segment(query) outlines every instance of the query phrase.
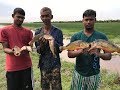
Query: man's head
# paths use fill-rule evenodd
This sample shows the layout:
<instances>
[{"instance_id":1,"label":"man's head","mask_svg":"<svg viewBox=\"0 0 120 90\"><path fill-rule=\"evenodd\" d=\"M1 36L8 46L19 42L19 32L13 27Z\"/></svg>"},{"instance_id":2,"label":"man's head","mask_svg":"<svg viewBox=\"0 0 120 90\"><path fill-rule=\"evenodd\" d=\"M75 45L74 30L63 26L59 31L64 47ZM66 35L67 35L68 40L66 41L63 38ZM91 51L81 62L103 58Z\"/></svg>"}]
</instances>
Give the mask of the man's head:
<instances>
[{"instance_id":1,"label":"man's head","mask_svg":"<svg viewBox=\"0 0 120 90\"><path fill-rule=\"evenodd\" d=\"M14 24L18 26L21 26L25 18L25 11L21 8L15 8L13 12L12 16L14 20Z\"/></svg>"},{"instance_id":2,"label":"man's head","mask_svg":"<svg viewBox=\"0 0 120 90\"><path fill-rule=\"evenodd\" d=\"M86 10L83 14L83 20L82 21L86 30L93 30L94 28L94 24L96 20L96 11L92 10L93 9L90 9Z\"/></svg>"},{"instance_id":3,"label":"man's head","mask_svg":"<svg viewBox=\"0 0 120 90\"><path fill-rule=\"evenodd\" d=\"M47 7L43 7L40 11L40 17L44 24L47 25L51 24L51 20L53 17L51 9Z\"/></svg>"},{"instance_id":4,"label":"man's head","mask_svg":"<svg viewBox=\"0 0 120 90\"><path fill-rule=\"evenodd\" d=\"M90 17L88 16L96 18L96 11L92 10L93 9L90 9L86 10L83 14L83 18L86 17Z\"/></svg>"}]
</instances>

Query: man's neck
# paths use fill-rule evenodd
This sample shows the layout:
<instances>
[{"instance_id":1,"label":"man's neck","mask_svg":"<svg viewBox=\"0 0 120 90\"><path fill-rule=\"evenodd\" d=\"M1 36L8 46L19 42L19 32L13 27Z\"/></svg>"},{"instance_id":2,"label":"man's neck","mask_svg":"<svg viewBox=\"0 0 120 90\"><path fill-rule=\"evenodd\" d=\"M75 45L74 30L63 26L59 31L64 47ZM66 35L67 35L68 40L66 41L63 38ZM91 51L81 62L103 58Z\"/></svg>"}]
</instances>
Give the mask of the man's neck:
<instances>
[{"instance_id":1,"label":"man's neck","mask_svg":"<svg viewBox=\"0 0 120 90\"><path fill-rule=\"evenodd\" d=\"M20 25L14 24L13 23L14 27L19 28L23 27Z\"/></svg>"},{"instance_id":2,"label":"man's neck","mask_svg":"<svg viewBox=\"0 0 120 90\"><path fill-rule=\"evenodd\" d=\"M43 28L44 33L49 34L51 30L52 25L47 26L49 25L44 25Z\"/></svg>"},{"instance_id":3,"label":"man's neck","mask_svg":"<svg viewBox=\"0 0 120 90\"><path fill-rule=\"evenodd\" d=\"M94 29L90 30L84 30L84 34L87 36L89 36L93 34L94 30Z\"/></svg>"}]
</instances>

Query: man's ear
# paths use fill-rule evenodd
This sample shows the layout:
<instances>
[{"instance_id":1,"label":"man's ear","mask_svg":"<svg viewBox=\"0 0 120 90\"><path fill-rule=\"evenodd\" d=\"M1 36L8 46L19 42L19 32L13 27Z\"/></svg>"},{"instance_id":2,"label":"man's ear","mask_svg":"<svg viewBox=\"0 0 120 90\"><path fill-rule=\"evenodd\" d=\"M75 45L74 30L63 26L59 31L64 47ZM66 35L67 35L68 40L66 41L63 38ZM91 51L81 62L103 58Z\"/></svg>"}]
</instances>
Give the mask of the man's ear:
<instances>
[{"instance_id":1,"label":"man's ear","mask_svg":"<svg viewBox=\"0 0 120 90\"><path fill-rule=\"evenodd\" d=\"M96 22L96 17L95 20Z\"/></svg>"},{"instance_id":2,"label":"man's ear","mask_svg":"<svg viewBox=\"0 0 120 90\"><path fill-rule=\"evenodd\" d=\"M51 15L51 19L53 19L53 15Z\"/></svg>"},{"instance_id":3,"label":"man's ear","mask_svg":"<svg viewBox=\"0 0 120 90\"><path fill-rule=\"evenodd\" d=\"M83 22L83 18L81 21Z\"/></svg>"},{"instance_id":4,"label":"man's ear","mask_svg":"<svg viewBox=\"0 0 120 90\"><path fill-rule=\"evenodd\" d=\"M14 14L12 14L12 17L14 17Z\"/></svg>"}]
</instances>

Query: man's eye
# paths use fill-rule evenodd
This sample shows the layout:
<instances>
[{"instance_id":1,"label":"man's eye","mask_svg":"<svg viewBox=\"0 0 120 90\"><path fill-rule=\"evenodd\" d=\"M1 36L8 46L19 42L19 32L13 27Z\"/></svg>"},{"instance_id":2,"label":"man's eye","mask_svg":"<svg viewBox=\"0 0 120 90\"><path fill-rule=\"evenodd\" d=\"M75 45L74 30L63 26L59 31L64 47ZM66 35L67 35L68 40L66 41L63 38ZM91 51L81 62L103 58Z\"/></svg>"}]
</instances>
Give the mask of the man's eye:
<instances>
[{"instance_id":1,"label":"man's eye","mask_svg":"<svg viewBox=\"0 0 120 90\"><path fill-rule=\"evenodd\" d=\"M19 16L16 17L18 18L25 19L25 17Z\"/></svg>"}]
</instances>

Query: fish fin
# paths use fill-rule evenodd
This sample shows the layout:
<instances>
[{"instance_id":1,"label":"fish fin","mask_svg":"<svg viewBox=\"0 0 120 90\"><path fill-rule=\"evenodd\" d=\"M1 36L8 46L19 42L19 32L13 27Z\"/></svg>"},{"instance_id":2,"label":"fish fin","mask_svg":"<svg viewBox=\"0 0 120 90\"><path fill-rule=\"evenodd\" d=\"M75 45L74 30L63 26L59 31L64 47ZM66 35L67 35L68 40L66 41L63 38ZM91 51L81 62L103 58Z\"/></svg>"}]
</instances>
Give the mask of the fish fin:
<instances>
[{"instance_id":1,"label":"fish fin","mask_svg":"<svg viewBox=\"0 0 120 90\"><path fill-rule=\"evenodd\" d=\"M65 50L67 48L64 46L60 46L59 49L61 51Z\"/></svg>"},{"instance_id":2,"label":"fish fin","mask_svg":"<svg viewBox=\"0 0 120 90\"><path fill-rule=\"evenodd\" d=\"M54 56L54 58L57 58L56 54L52 56Z\"/></svg>"}]
</instances>

